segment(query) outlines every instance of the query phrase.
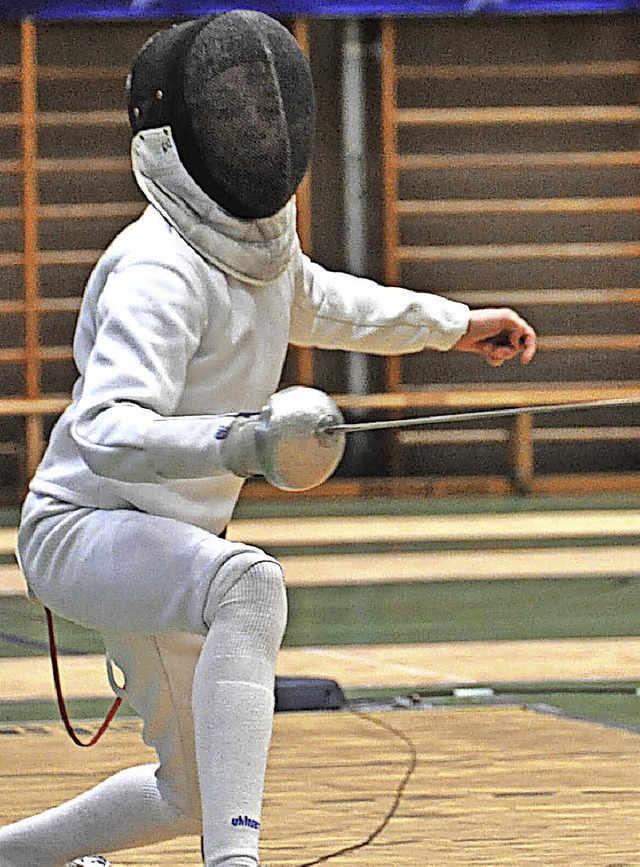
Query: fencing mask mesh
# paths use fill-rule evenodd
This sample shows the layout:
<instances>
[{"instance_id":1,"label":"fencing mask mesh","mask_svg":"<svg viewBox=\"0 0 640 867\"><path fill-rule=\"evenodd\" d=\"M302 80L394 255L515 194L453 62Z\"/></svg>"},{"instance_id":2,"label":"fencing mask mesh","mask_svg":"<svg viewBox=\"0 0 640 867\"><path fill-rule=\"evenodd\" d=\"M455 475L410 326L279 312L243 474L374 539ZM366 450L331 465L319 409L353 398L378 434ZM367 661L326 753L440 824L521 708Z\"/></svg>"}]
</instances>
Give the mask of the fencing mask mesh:
<instances>
[{"instance_id":1,"label":"fencing mask mesh","mask_svg":"<svg viewBox=\"0 0 640 867\"><path fill-rule=\"evenodd\" d=\"M280 210L294 193L305 174L311 153L315 114L313 87L308 63L291 34L274 19L260 12L236 11L184 23L155 35L143 48L134 62L128 85L129 116L134 132L170 125L180 158L192 178L208 196L234 216L249 219L270 216Z\"/></svg>"}]
</instances>

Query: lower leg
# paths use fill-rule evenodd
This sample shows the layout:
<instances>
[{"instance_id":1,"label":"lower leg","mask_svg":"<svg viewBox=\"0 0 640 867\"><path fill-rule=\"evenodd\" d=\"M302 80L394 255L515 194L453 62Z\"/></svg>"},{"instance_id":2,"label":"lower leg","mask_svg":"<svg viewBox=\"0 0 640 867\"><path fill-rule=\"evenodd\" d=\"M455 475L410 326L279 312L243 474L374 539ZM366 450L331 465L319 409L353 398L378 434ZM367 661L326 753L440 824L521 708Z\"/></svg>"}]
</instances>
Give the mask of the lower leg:
<instances>
[{"instance_id":1,"label":"lower leg","mask_svg":"<svg viewBox=\"0 0 640 867\"><path fill-rule=\"evenodd\" d=\"M31 818L25 819L0 829L0 867L58 867L81 855L147 845L184 834L199 833L199 822L181 814L162 797L155 776L156 765L145 765L121 771L87 792L70 801Z\"/></svg>"},{"instance_id":2,"label":"lower leg","mask_svg":"<svg viewBox=\"0 0 640 867\"><path fill-rule=\"evenodd\" d=\"M194 679L193 701L197 756L203 813L204 853L206 867L255 867L258 863L258 843L264 782L273 718L275 663L286 621L286 603L281 569L277 563L268 560L251 567L222 598L215 601L207 613L210 629L204 644Z\"/></svg>"}]
</instances>

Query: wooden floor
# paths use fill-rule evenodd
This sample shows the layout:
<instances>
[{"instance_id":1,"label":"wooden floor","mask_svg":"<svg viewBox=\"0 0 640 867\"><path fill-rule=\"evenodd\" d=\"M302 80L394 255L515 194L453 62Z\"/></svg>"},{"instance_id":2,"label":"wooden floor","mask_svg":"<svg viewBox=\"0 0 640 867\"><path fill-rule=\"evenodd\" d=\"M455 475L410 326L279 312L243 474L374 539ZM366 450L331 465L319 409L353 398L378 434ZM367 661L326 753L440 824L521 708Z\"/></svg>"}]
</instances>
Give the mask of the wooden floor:
<instances>
[{"instance_id":1,"label":"wooden floor","mask_svg":"<svg viewBox=\"0 0 640 867\"><path fill-rule=\"evenodd\" d=\"M566 867L629 867L640 864L640 735L518 708L476 707L464 709L396 710L363 717L348 711L277 715L267 784L262 857L267 867L302 867L345 847L359 847L322 863L363 867L422 867L449 865L562 865ZM414 516L234 522L230 535L262 545L290 546L282 561L291 587L386 581L555 578L578 576L638 576L639 510L589 512L478 516ZM278 674L335 678L344 688L548 680L640 680L640 636L575 640L458 642L402 645L294 647L281 650ZM141 742L139 721L117 720L103 741L92 750L77 750L57 723L0 725L0 824L58 803L122 767L154 759ZM0 659L0 701L53 697L48 658ZM115 866L169 867L200 864L198 839L188 838L113 856ZM63 657L64 690L69 697L110 696L101 656ZM418 760L396 811L380 835L364 848L360 846L385 819L414 754ZM24 581L6 559L0 570L0 593L25 595ZM349 552L352 542L400 547L372 555ZM344 551L312 557L305 547L345 545ZM0 553L11 551L16 531L0 529ZM433 543L439 550L401 551L402 544ZM524 547L533 537L545 543L536 549ZM469 549L449 551L448 542Z\"/></svg>"},{"instance_id":2,"label":"wooden floor","mask_svg":"<svg viewBox=\"0 0 640 867\"><path fill-rule=\"evenodd\" d=\"M269 546L277 543L292 546L378 543L439 542L531 539L603 537L640 533L640 510L591 509L579 511L544 511L517 514L411 515L393 515L322 517L256 519L243 519L231 521L228 534L230 539L247 541L259 546Z\"/></svg>"},{"instance_id":3,"label":"wooden floor","mask_svg":"<svg viewBox=\"0 0 640 867\"><path fill-rule=\"evenodd\" d=\"M369 845L331 860L328 864L370 867L425 867L429 865L588 865L592 867L628 867L640 863L637 832L640 819L640 738L635 734L515 708L479 708L383 712L360 717L348 712L277 715L267 784L262 858L269 867L297 867L344 847L357 846L378 827L390 810L415 750L417 762L397 809L384 831ZM1 821L9 821L59 802L118 769L152 758L140 741L138 722L116 722L107 737L93 750L75 749L58 724L0 727L2 747L0 786ZM114 864L153 867L200 864L197 838L183 838L166 844L116 854Z\"/></svg>"},{"instance_id":4,"label":"wooden floor","mask_svg":"<svg viewBox=\"0 0 640 867\"><path fill-rule=\"evenodd\" d=\"M277 672L280 676L333 678L345 688L394 687L409 689L432 685L540 681L640 680L640 637L493 642L455 642L405 645L399 644L284 648L279 654ZM54 698L50 663L47 657L0 659L0 701ZM60 664L65 694L69 698L111 697L112 693L107 680L104 659L100 654L62 658Z\"/></svg>"},{"instance_id":5,"label":"wooden floor","mask_svg":"<svg viewBox=\"0 0 640 867\"><path fill-rule=\"evenodd\" d=\"M640 535L640 509L612 510L564 512L536 512L529 514L426 516L356 516L251 520L233 521L229 529L229 538L268 548L277 545L304 551L305 546L327 546L377 544L393 545L439 543L445 550L435 550L377 552L374 557L369 553L303 553L280 557L289 587L330 586L338 584L372 584L391 581L525 579L542 577L565 578L576 576L633 576L638 574L639 564L637 539ZM0 594L25 595L26 587L17 567L0 564ZM0 528L0 554L7 554L15 548L16 532L14 528ZM447 543L468 543L483 542L482 550L446 550ZM532 539L557 543L537 549L516 546ZM582 539L599 538L599 545L580 546ZM621 537L632 540L630 544L620 544ZM517 547L500 547L507 542Z\"/></svg>"}]
</instances>

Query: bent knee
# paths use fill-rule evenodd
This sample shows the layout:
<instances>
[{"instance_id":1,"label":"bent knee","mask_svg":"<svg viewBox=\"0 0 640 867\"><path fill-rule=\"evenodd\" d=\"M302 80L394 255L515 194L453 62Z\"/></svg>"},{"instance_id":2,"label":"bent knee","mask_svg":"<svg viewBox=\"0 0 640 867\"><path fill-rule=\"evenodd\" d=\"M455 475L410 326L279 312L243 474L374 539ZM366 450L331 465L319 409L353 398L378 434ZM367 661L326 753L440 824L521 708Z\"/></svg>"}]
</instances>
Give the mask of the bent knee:
<instances>
[{"instance_id":1,"label":"bent knee","mask_svg":"<svg viewBox=\"0 0 640 867\"><path fill-rule=\"evenodd\" d=\"M283 637L287 616L287 602L283 571L281 565L273 558L265 558L250 565L221 594L215 586L215 579L205 609L205 621L210 629L215 621L233 622L239 636L243 634L254 642L264 643L266 649L278 649Z\"/></svg>"}]
</instances>

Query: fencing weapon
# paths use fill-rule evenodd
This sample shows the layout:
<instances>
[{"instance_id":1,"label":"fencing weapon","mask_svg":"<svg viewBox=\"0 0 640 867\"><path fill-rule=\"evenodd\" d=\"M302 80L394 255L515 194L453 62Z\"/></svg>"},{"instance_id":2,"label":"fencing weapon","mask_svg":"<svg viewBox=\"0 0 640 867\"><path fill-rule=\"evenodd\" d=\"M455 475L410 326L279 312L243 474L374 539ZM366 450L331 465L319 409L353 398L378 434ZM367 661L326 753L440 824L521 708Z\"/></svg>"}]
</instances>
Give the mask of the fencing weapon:
<instances>
[{"instance_id":1,"label":"fencing weapon","mask_svg":"<svg viewBox=\"0 0 640 867\"><path fill-rule=\"evenodd\" d=\"M391 429L401 429L454 422L483 419L489 419L522 415L545 414L575 410L638 405L640 398L603 399L587 401L505 408L501 409L460 412L411 418L353 423L344 423L336 424L323 428L324 433L335 433L339 432L348 433L364 431Z\"/></svg>"},{"instance_id":2,"label":"fencing weapon","mask_svg":"<svg viewBox=\"0 0 640 867\"><path fill-rule=\"evenodd\" d=\"M452 413L408 418L346 423L337 404L330 396L319 390L302 386L292 386L274 394L258 415L256 430L256 445L263 466L268 467L267 478L282 490L298 491L310 489L322 483L332 475L343 457L347 434L367 431L397 429L517 416L629 406L640 404L640 398L621 398Z\"/></svg>"}]
</instances>

